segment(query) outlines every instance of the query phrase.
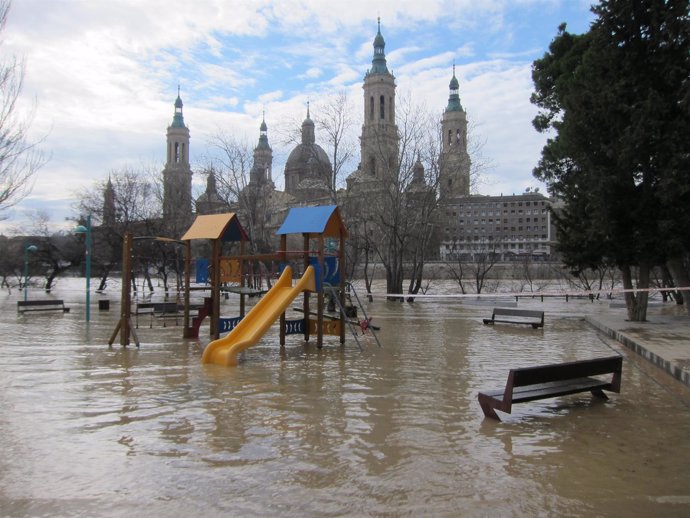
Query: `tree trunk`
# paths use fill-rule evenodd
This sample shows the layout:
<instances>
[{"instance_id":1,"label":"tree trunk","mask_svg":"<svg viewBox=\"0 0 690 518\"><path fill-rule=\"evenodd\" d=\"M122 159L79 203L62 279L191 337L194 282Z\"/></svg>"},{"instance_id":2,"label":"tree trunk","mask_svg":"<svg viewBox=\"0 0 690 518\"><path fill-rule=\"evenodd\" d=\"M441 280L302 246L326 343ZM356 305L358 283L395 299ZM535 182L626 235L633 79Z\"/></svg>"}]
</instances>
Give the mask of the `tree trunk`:
<instances>
[{"instance_id":1,"label":"tree trunk","mask_svg":"<svg viewBox=\"0 0 690 518\"><path fill-rule=\"evenodd\" d=\"M646 317L648 297L648 291L639 291L635 293L626 290L625 295L626 306L629 321L638 322L642 322L646 321ZM639 265L638 272L637 289L642 290L649 288L650 270L649 265ZM633 290L633 279L631 267L627 265L620 267L624 289L629 290Z\"/></svg>"},{"instance_id":2,"label":"tree trunk","mask_svg":"<svg viewBox=\"0 0 690 518\"><path fill-rule=\"evenodd\" d=\"M105 269L102 272L100 279L99 285L96 291L104 291L107 286L107 281L109 274L109 270Z\"/></svg>"},{"instance_id":3,"label":"tree trunk","mask_svg":"<svg viewBox=\"0 0 690 518\"><path fill-rule=\"evenodd\" d=\"M675 286L685 288L690 287L690 276L683 263L683 258L679 257L673 257L666 262L674 281ZM690 315L690 290L677 290L682 294L683 303L685 303L687 315Z\"/></svg>"},{"instance_id":4,"label":"tree trunk","mask_svg":"<svg viewBox=\"0 0 690 518\"><path fill-rule=\"evenodd\" d=\"M397 257L393 257L389 265L386 266L387 289L387 293L395 293L400 294L403 290L403 277L402 260ZM389 297L390 300L403 302L405 300L401 297Z\"/></svg>"}]
</instances>

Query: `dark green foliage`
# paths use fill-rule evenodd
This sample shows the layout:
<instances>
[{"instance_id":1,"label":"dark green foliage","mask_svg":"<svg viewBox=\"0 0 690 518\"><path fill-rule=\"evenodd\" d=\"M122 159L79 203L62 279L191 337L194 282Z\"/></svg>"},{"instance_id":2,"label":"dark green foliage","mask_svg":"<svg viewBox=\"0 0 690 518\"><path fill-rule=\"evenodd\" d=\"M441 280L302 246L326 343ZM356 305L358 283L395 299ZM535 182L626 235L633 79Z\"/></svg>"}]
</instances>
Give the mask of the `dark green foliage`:
<instances>
[{"instance_id":1,"label":"dark green foliage","mask_svg":"<svg viewBox=\"0 0 690 518\"><path fill-rule=\"evenodd\" d=\"M649 267L662 263L671 255L686 254L690 248L690 83L690 23L688 1L682 0L607 0L592 8L597 17L589 32L583 35L571 35L563 24L544 57L533 64L534 93L531 100L542 110L532 123L539 132L555 132L545 146L534 176L547 183L552 193L564 201L565 207L556 217L562 251L569 266L580 268L600 265L608 261L620 267Z\"/></svg>"}]
</instances>

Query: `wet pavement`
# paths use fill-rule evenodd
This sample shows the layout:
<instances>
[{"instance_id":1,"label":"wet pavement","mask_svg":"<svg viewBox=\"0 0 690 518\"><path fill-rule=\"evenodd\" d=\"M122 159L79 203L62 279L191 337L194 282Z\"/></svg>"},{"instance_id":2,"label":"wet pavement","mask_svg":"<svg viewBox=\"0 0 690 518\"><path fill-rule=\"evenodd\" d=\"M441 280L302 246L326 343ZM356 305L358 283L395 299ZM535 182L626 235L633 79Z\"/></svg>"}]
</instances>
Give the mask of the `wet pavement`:
<instances>
[{"instance_id":1,"label":"wet pavement","mask_svg":"<svg viewBox=\"0 0 690 518\"><path fill-rule=\"evenodd\" d=\"M602 312L585 316L588 323L621 343L627 348L638 354L690 388L690 318L681 307L673 307L669 305L660 306L650 305L646 322L628 322L625 307L614 306L610 308L609 312Z\"/></svg>"}]
</instances>

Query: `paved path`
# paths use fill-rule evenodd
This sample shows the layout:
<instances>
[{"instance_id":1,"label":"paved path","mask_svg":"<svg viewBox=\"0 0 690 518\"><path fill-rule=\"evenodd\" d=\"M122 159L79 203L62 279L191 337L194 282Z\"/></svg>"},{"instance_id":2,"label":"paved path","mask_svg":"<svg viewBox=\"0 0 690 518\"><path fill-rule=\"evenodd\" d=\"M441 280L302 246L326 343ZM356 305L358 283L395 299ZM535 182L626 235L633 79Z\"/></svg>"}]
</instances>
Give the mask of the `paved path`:
<instances>
[{"instance_id":1,"label":"paved path","mask_svg":"<svg viewBox=\"0 0 690 518\"><path fill-rule=\"evenodd\" d=\"M646 322L630 322L626 320L627 316L625 308L611 308L609 312L586 316L586 321L609 336L616 339L628 348L634 351L685 384L690 388L690 318L681 307L671 307L671 303L663 306L649 306Z\"/></svg>"}]
</instances>

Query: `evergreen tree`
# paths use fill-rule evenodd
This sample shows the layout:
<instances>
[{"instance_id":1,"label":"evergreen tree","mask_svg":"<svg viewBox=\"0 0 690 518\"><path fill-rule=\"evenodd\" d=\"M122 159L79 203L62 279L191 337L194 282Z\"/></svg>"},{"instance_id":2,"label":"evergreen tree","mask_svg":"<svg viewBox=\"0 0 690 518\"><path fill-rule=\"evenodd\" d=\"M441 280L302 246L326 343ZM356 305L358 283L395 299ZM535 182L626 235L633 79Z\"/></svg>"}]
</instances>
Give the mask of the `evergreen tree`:
<instances>
[{"instance_id":1,"label":"evergreen tree","mask_svg":"<svg viewBox=\"0 0 690 518\"><path fill-rule=\"evenodd\" d=\"M532 123L539 132L556 132L546 143L534 175L547 183L553 195L563 198L565 206L555 217L565 261L576 270L610 263L620 268L625 288L631 289L637 271L637 289L649 288L650 269L673 258L685 257L690 249L690 208L689 149L690 109L690 20L688 3L684 0L604 0L592 10L598 17L585 35L571 35L563 24L545 56L533 64L534 93L531 100L542 110ZM625 293L629 319L639 321L646 319L647 292Z\"/></svg>"}]
</instances>

